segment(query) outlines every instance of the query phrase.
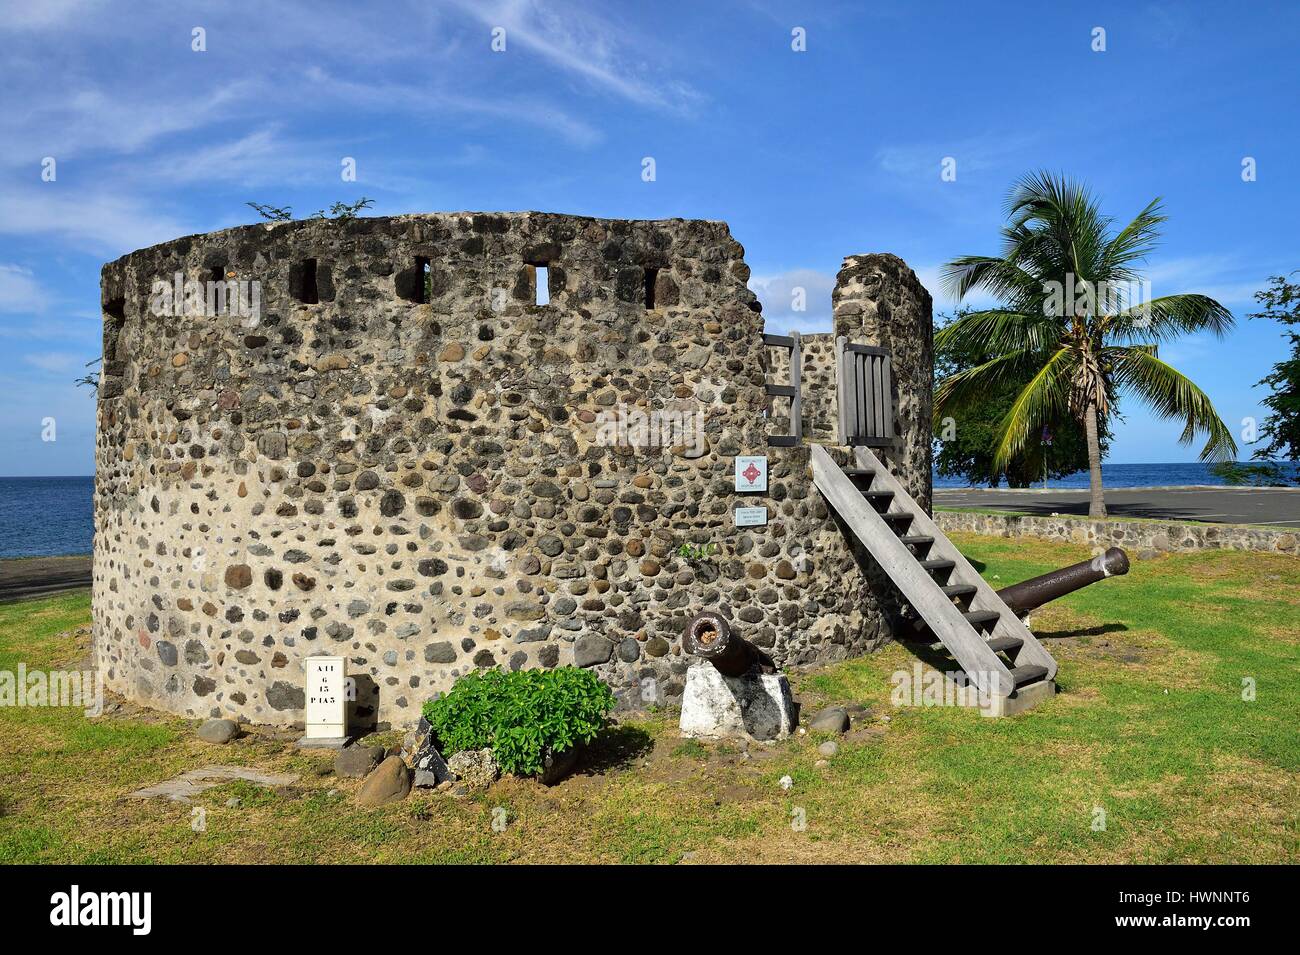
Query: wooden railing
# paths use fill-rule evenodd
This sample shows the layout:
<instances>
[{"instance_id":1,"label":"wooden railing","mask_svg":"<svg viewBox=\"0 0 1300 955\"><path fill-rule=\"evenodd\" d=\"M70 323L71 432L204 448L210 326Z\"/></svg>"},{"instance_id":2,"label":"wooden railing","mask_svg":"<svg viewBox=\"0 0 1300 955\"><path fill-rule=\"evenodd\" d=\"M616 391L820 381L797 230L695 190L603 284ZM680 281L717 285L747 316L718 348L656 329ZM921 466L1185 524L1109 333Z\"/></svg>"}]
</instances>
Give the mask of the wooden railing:
<instances>
[{"instance_id":1,"label":"wooden railing","mask_svg":"<svg viewBox=\"0 0 1300 955\"><path fill-rule=\"evenodd\" d=\"M790 385L782 385L765 382L765 392L768 396L788 398L790 402L790 430L788 434L767 436L767 445L783 447L798 446L802 441L802 414L801 383L802 361L799 332L792 332L789 336L763 334L763 344L768 347L778 347L788 349L790 354Z\"/></svg>"}]
</instances>

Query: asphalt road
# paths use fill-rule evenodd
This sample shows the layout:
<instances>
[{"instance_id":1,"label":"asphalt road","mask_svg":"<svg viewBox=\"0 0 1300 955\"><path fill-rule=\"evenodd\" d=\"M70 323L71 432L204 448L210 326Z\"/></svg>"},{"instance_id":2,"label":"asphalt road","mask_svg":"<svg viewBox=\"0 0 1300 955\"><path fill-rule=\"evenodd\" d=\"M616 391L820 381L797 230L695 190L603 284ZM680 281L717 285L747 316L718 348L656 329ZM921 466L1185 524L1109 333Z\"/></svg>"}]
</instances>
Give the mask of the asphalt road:
<instances>
[{"instance_id":1,"label":"asphalt road","mask_svg":"<svg viewBox=\"0 0 1300 955\"><path fill-rule=\"evenodd\" d=\"M46 595L66 590L90 587L92 563L90 555L66 557L41 557L0 560L0 601Z\"/></svg>"},{"instance_id":2,"label":"asphalt road","mask_svg":"<svg viewBox=\"0 0 1300 955\"><path fill-rule=\"evenodd\" d=\"M1246 488L1125 488L1106 490L1105 495L1109 516L1116 518L1135 518L1200 521L1218 523L1243 523L1282 527L1300 527L1300 489ZM934 490L934 503L939 506L1007 510L1040 515L1061 514L1086 515L1088 511L1088 490L1005 490L944 488Z\"/></svg>"}]
</instances>

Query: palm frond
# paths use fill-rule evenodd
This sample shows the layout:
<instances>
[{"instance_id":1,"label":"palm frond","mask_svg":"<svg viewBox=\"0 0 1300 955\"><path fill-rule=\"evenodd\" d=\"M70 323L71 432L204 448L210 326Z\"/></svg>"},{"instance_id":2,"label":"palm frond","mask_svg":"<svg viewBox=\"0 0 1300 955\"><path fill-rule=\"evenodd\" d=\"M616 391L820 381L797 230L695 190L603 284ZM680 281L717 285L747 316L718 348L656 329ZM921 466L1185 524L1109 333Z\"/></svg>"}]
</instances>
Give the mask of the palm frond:
<instances>
[{"instance_id":1,"label":"palm frond","mask_svg":"<svg viewBox=\"0 0 1300 955\"><path fill-rule=\"evenodd\" d=\"M1054 319L1039 314L994 309L967 313L960 316L937 331L935 335L935 350L954 348L976 355L995 355L1003 352L1044 350L1057 344L1058 326Z\"/></svg>"},{"instance_id":2,"label":"palm frond","mask_svg":"<svg viewBox=\"0 0 1300 955\"><path fill-rule=\"evenodd\" d=\"M1062 415L1067 405L1070 374L1069 370L1077 356L1072 349L1062 347L1057 350L1041 367L1019 394L1000 425L1000 437L994 455L994 468L1006 469L1014 457L1022 451L1029 437L1035 428Z\"/></svg>"},{"instance_id":3,"label":"palm frond","mask_svg":"<svg viewBox=\"0 0 1300 955\"><path fill-rule=\"evenodd\" d=\"M1144 260L1155 248L1159 235L1159 228L1168 218L1161 213L1161 200L1158 196L1150 202L1129 224L1112 238L1103 251L1102 256L1106 269L1111 280L1126 281L1137 279L1135 263Z\"/></svg>"},{"instance_id":4,"label":"palm frond","mask_svg":"<svg viewBox=\"0 0 1300 955\"><path fill-rule=\"evenodd\" d=\"M983 399L988 393L1010 380L1023 380L1024 375L1032 373L1041 354L1028 348L1002 354L984 363L951 375L940 382L935 392L933 411L934 420L939 421L943 416L960 410L964 407Z\"/></svg>"},{"instance_id":5,"label":"palm frond","mask_svg":"<svg viewBox=\"0 0 1300 955\"><path fill-rule=\"evenodd\" d=\"M959 301L976 288L981 288L1008 303L1018 303L1028 301L1041 294L1042 283L1037 278L1008 259L988 256L962 256L946 264L942 270L942 279L945 290Z\"/></svg>"},{"instance_id":6,"label":"palm frond","mask_svg":"<svg viewBox=\"0 0 1300 955\"><path fill-rule=\"evenodd\" d=\"M1158 358L1151 347L1106 348L1106 355L1113 364L1117 383L1133 392L1148 405L1158 417L1166 419L1181 419L1186 423L1178 441L1189 445L1199 431L1207 434L1207 441L1199 456L1202 461L1235 460L1237 446L1227 425L1222 421L1208 396L1183 374Z\"/></svg>"},{"instance_id":7,"label":"palm frond","mask_svg":"<svg viewBox=\"0 0 1300 955\"><path fill-rule=\"evenodd\" d=\"M1190 333L1208 331L1220 339L1234 327L1235 320L1231 312L1218 302L1207 296L1193 293L1165 296L1129 306L1102 321L1104 334L1121 342L1136 341L1169 341Z\"/></svg>"}]
</instances>

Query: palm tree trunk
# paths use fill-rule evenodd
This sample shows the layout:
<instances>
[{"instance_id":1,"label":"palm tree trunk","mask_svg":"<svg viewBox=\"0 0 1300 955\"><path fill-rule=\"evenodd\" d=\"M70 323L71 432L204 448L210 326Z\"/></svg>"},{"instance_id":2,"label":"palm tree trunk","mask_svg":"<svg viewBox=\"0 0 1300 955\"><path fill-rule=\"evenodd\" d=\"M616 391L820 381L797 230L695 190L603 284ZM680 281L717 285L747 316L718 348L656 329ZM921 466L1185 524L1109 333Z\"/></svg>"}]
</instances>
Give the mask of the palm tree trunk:
<instances>
[{"instance_id":1,"label":"palm tree trunk","mask_svg":"<svg viewBox=\"0 0 1300 955\"><path fill-rule=\"evenodd\" d=\"M1107 513L1103 490L1101 470L1101 456L1098 435L1098 410L1095 402L1089 402L1086 409L1084 422L1085 428L1090 477L1090 495L1089 516L1093 518L1105 518Z\"/></svg>"}]
</instances>

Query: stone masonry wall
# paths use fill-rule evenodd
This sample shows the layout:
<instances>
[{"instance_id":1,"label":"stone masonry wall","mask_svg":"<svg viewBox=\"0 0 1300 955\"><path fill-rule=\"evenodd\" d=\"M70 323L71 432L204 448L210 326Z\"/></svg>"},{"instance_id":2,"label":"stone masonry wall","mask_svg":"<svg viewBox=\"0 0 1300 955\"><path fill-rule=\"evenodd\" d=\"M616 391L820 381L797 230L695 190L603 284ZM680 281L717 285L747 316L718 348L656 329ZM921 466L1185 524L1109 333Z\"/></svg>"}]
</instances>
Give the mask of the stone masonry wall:
<instances>
[{"instance_id":1,"label":"stone masonry wall","mask_svg":"<svg viewBox=\"0 0 1300 955\"><path fill-rule=\"evenodd\" d=\"M257 225L178 240L127 255L103 268L104 364L98 412L94 594L95 655L109 686L131 698L179 714L288 725L303 719L303 659L314 654L344 654L358 686L353 720L409 725L425 700L474 668L591 666L628 707L679 700L686 666L678 638L691 614L715 608L785 665L840 659L882 643L882 579L851 549L810 482L807 448L766 448L763 392L762 322L740 246L719 222L601 220L557 215L464 213ZM178 271L187 280L256 280L261 288L261 317L152 313L150 299ZM606 446L598 428L619 411L701 413L704 440L663 448ZM767 453L771 485L767 495L738 495L731 486L734 456ZM769 506L768 526L737 529L731 511L751 503ZM535 304L535 268L548 268L550 304ZM710 558L691 561L677 553L685 542L716 546Z\"/></svg>"},{"instance_id":2,"label":"stone masonry wall","mask_svg":"<svg viewBox=\"0 0 1300 955\"><path fill-rule=\"evenodd\" d=\"M1120 519L1091 519L1084 517L1050 517L1014 515L997 515L941 510L935 513L935 520L944 531L961 531L1013 538L1024 537L1066 541L1098 547L1123 546L1137 556L1144 552L1190 552L1221 549L1254 551L1300 555L1300 534L1294 531L1259 528L1241 525L1201 524L1153 521L1127 521Z\"/></svg>"}]
</instances>

